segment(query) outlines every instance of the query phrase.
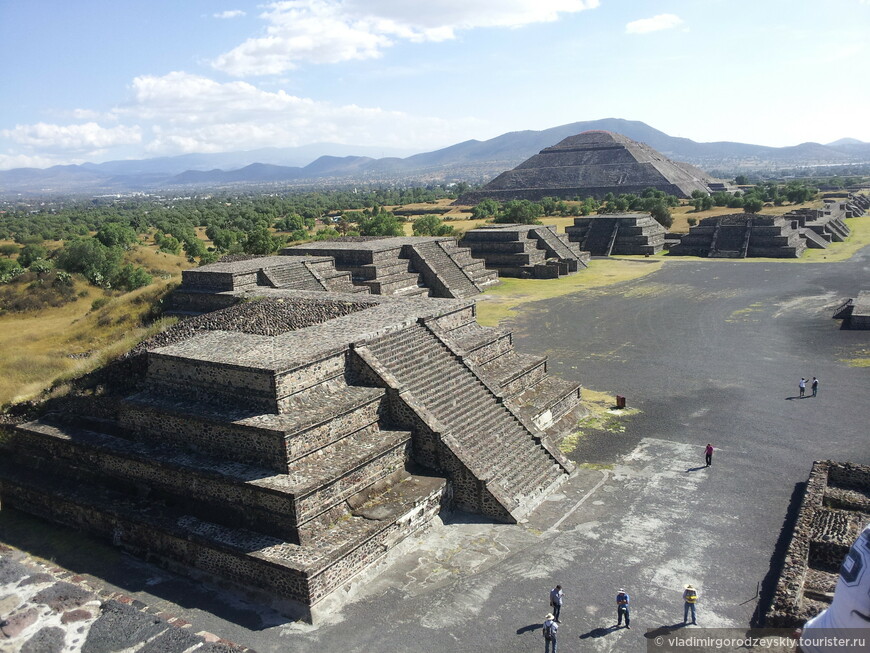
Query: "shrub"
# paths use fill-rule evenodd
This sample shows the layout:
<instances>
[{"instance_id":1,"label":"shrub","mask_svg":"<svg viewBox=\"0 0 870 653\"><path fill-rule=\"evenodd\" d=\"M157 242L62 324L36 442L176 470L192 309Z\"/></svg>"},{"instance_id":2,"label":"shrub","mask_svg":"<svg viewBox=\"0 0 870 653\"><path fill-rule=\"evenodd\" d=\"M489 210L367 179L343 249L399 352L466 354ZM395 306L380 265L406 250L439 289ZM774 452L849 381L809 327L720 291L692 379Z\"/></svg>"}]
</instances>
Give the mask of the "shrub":
<instances>
[{"instance_id":1,"label":"shrub","mask_svg":"<svg viewBox=\"0 0 870 653\"><path fill-rule=\"evenodd\" d=\"M416 236L442 236L451 235L454 229L453 226L444 224L443 220L437 216L429 214L421 217L414 221L413 226L413 234Z\"/></svg>"}]
</instances>

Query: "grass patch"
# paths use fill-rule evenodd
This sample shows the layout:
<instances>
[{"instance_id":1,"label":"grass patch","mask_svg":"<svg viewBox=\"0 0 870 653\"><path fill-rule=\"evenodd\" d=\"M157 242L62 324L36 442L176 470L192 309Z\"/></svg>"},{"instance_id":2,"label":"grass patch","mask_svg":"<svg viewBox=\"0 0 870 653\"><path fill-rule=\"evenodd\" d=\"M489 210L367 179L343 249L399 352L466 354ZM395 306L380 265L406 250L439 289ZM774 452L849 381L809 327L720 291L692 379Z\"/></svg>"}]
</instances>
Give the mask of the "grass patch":
<instances>
[{"instance_id":1,"label":"grass patch","mask_svg":"<svg viewBox=\"0 0 870 653\"><path fill-rule=\"evenodd\" d=\"M596 463L587 462L585 463L581 463L577 466L580 468L592 470L610 470L614 469L614 465L610 464Z\"/></svg>"},{"instance_id":2,"label":"grass patch","mask_svg":"<svg viewBox=\"0 0 870 653\"><path fill-rule=\"evenodd\" d=\"M528 303L562 296L585 290L603 287L636 279L658 270L661 266L661 262L647 263L611 259L591 261L588 269L574 275L545 280L503 278L501 284L489 290L477 303L477 318L479 323L485 326L495 326L507 319L514 317L518 308Z\"/></svg>"},{"instance_id":3,"label":"grass patch","mask_svg":"<svg viewBox=\"0 0 870 653\"><path fill-rule=\"evenodd\" d=\"M82 291L87 293L82 299L58 308L43 310L23 315L11 314L0 316L0 350L10 353L0 358L0 406L34 398L46 389L96 369L130 349L142 339L166 327L170 322L161 320L145 326L150 320L154 305L171 284L170 280L159 280L148 286L110 299L96 310L92 310L93 298L101 298L102 290L83 285Z\"/></svg>"},{"instance_id":4,"label":"grass patch","mask_svg":"<svg viewBox=\"0 0 870 653\"><path fill-rule=\"evenodd\" d=\"M870 348L863 347L849 353L849 357L840 358L839 360L851 367L870 367Z\"/></svg>"},{"instance_id":5,"label":"grass patch","mask_svg":"<svg viewBox=\"0 0 870 653\"><path fill-rule=\"evenodd\" d=\"M724 321L731 323L745 321L752 321L752 314L758 312L764 311L764 304L760 302L756 302L745 308L733 311L729 317Z\"/></svg>"},{"instance_id":6,"label":"grass patch","mask_svg":"<svg viewBox=\"0 0 870 653\"><path fill-rule=\"evenodd\" d=\"M641 413L637 408L615 409L615 393L605 392L583 388L582 395L582 404L587 408L588 414L579 421L577 430L564 438L560 444L560 450L567 455L574 451L588 430L602 431L613 434L625 433L626 429L625 418Z\"/></svg>"}]
</instances>

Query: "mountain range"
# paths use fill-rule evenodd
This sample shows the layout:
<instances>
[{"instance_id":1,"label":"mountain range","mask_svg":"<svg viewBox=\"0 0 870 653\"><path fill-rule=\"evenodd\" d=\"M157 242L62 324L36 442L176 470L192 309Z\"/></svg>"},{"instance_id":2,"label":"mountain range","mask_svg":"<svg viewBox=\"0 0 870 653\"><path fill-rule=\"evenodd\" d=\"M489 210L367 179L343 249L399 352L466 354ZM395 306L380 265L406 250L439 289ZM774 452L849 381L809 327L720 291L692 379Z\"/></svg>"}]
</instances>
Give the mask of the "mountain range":
<instances>
[{"instance_id":1,"label":"mountain range","mask_svg":"<svg viewBox=\"0 0 870 653\"><path fill-rule=\"evenodd\" d=\"M870 163L870 144L851 138L844 138L828 144L808 143L779 148L724 141L704 143L668 135L642 122L610 118L601 120L576 122L544 130L510 132L485 141L470 140L430 152L415 154L385 148L359 147L326 143L290 148L267 148L253 151L210 154L189 154L181 156L56 166L44 169L20 168L0 172L0 194L88 194L249 186L319 186L358 183L436 183L455 181L485 182L567 137L590 129L612 131L647 144L670 159L690 163L707 170L716 169L734 171Z\"/></svg>"}]
</instances>

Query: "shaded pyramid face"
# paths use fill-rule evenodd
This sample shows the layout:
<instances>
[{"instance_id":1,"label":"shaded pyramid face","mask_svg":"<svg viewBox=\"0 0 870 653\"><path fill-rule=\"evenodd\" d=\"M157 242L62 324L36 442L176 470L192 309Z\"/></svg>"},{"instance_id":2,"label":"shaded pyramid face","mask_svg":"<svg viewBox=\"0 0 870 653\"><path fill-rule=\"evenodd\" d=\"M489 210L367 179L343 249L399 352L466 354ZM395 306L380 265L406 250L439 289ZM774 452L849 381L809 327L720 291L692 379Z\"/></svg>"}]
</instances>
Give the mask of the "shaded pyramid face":
<instances>
[{"instance_id":1,"label":"shaded pyramid face","mask_svg":"<svg viewBox=\"0 0 870 653\"><path fill-rule=\"evenodd\" d=\"M689 165L671 161L650 147L619 134L602 131L589 131L567 138L555 145L544 149L512 170L503 173L476 193L477 197L492 197L498 199L524 199L537 200L547 196L565 198L593 196L600 199L609 192L639 194L651 187L679 197L690 197L693 190L709 192L708 183L714 181L702 171Z\"/></svg>"}]
</instances>

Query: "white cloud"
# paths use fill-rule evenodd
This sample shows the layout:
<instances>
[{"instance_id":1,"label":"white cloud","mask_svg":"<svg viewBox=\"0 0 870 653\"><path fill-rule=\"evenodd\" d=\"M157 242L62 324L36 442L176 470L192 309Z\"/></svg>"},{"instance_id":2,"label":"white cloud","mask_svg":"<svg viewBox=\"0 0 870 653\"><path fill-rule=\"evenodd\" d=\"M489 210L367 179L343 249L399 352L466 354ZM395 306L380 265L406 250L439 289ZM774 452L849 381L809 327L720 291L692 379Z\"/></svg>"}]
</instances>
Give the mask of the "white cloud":
<instances>
[{"instance_id":1,"label":"white cloud","mask_svg":"<svg viewBox=\"0 0 870 653\"><path fill-rule=\"evenodd\" d=\"M488 0L431 0L421 3L404 0L287 0L267 5L262 17L267 23L265 34L248 40L232 50L217 57L212 63L215 68L235 76L272 75L293 69L302 63L334 63L351 60L375 58L398 40L418 41L441 41L454 38L456 31L484 27L517 27L538 22L556 21L562 13L573 13L599 6L599 0L502 0L496 4Z\"/></svg>"},{"instance_id":2,"label":"white cloud","mask_svg":"<svg viewBox=\"0 0 870 653\"><path fill-rule=\"evenodd\" d=\"M660 14L651 18L641 19L630 22L626 25L626 33L633 34L640 34L674 28L684 23L683 20L676 15L672 14Z\"/></svg>"},{"instance_id":3,"label":"white cloud","mask_svg":"<svg viewBox=\"0 0 870 653\"><path fill-rule=\"evenodd\" d=\"M70 152L87 152L112 147L138 144L142 141L141 131L138 126L117 126L106 129L95 122L69 125L46 124L41 122L29 125L18 125L14 128L0 131L0 136L23 146L36 149L62 150Z\"/></svg>"},{"instance_id":4,"label":"white cloud","mask_svg":"<svg viewBox=\"0 0 870 653\"><path fill-rule=\"evenodd\" d=\"M247 82L220 83L205 77L182 72L174 72L161 77L141 76L133 81L133 102L118 111L119 115L135 121L155 123L145 148L154 155L184 152L212 152L275 146L294 146L314 142L332 142L364 145L376 143L386 146L441 146L453 136L463 139L470 129L482 127L474 120L450 120L413 116L400 112L349 105L337 105L294 96L283 91L266 92Z\"/></svg>"},{"instance_id":5,"label":"white cloud","mask_svg":"<svg viewBox=\"0 0 870 653\"><path fill-rule=\"evenodd\" d=\"M246 12L242 10L229 10L213 14L213 18L224 19L229 19L246 16Z\"/></svg>"}]
</instances>

